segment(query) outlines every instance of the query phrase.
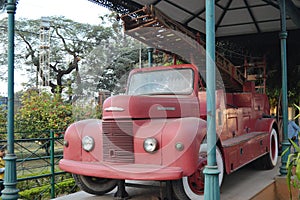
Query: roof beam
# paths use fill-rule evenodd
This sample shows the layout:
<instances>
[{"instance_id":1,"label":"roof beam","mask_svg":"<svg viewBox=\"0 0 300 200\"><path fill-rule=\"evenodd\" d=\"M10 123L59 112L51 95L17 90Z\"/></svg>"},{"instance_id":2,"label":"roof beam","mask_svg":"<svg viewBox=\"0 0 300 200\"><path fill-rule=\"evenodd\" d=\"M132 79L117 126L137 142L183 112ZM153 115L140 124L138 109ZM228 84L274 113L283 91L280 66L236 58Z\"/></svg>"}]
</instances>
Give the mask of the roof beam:
<instances>
[{"instance_id":1,"label":"roof beam","mask_svg":"<svg viewBox=\"0 0 300 200\"><path fill-rule=\"evenodd\" d=\"M253 14L253 13L249 5L247 0L244 0L244 2L251 17L253 21L258 32L259 33L261 33L261 31L258 25L254 15Z\"/></svg>"},{"instance_id":2,"label":"roof beam","mask_svg":"<svg viewBox=\"0 0 300 200\"><path fill-rule=\"evenodd\" d=\"M246 9L248 7L246 6L238 6L240 7L229 8L227 9L231 11L234 10ZM251 8L260 7L264 7L269 5L266 3L265 4L253 5L251 5Z\"/></svg>"},{"instance_id":3,"label":"roof beam","mask_svg":"<svg viewBox=\"0 0 300 200\"><path fill-rule=\"evenodd\" d=\"M292 2L294 1L287 1L285 2L286 6L286 12L289 17L290 17L293 22L297 27L298 28L300 28L300 9ZM265 2L279 10L280 10L279 4L280 4L282 0L277 0L277 3L273 3L275 2L271 0L262 0Z\"/></svg>"},{"instance_id":4,"label":"roof beam","mask_svg":"<svg viewBox=\"0 0 300 200\"><path fill-rule=\"evenodd\" d=\"M297 7L295 5L292 1L286 1L286 11L288 16L292 18L291 19L295 24L298 27L296 28L300 28L300 9ZM278 0L278 2L282 1L283 0Z\"/></svg>"},{"instance_id":5,"label":"roof beam","mask_svg":"<svg viewBox=\"0 0 300 200\"><path fill-rule=\"evenodd\" d=\"M222 13L216 24L215 28L216 32L218 28L224 18L225 14L226 16L227 11L231 4L233 0L229 0L227 3L226 7L224 8Z\"/></svg>"},{"instance_id":6,"label":"roof beam","mask_svg":"<svg viewBox=\"0 0 300 200\"><path fill-rule=\"evenodd\" d=\"M245 22L241 23L234 23L223 25L218 26L220 27L230 27L234 26L249 25L254 23L251 22ZM279 17L278 19L274 19L266 20L257 21L258 24L261 23L273 22L280 21ZM289 19L291 18L286 18Z\"/></svg>"},{"instance_id":7,"label":"roof beam","mask_svg":"<svg viewBox=\"0 0 300 200\"><path fill-rule=\"evenodd\" d=\"M182 24L187 26L189 22L190 22L196 18L200 18L199 19L204 21L204 19L199 17L198 16L205 12L206 8L205 10L205 7L202 9L197 13L192 15L192 17L191 17L184 22ZM220 0L216 0L215 3L216 4L218 4L216 3L220 1Z\"/></svg>"},{"instance_id":8,"label":"roof beam","mask_svg":"<svg viewBox=\"0 0 300 200\"><path fill-rule=\"evenodd\" d=\"M154 6L160 2L162 0L157 0L151 4L154 5Z\"/></svg>"},{"instance_id":9,"label":"roof beam","mask_svg":"<svg viewBox=\"0 0 300 200\"><path fill-rule=\"evenodd\" d=\"M163 0L166 2L179 9L193 16L195 16L193 15L195 14L190 11L186 9L181 6L179 6L179 5L172 2L168 0Z\"/></svg>"},{"instance_id":10,"label":"roof beam","mask_svg":"<svg viewBox=\"0 0 300 200\"><path fill-rule=\"evenodd\" d=\"M263 0L264 2L276 8L276 9L280 9L278 5L278 4L275 3L271 0Z\"/></svg>"}]
</instances>

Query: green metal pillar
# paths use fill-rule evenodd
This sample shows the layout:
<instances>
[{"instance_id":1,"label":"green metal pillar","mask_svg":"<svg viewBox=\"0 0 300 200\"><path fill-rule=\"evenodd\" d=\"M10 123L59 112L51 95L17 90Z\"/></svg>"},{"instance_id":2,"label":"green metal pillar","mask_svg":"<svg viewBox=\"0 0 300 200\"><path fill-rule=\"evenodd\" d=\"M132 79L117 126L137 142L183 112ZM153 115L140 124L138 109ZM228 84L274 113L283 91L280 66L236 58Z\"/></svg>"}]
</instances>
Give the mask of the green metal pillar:
<instances>
[{"instance_id":1,"label":"green metal pillar","mask_svg":"<svg viewBox=\"0 0 300 200\"><path fill-rule=\"evenodd\" d=\"M280 7L281 23L281 31L280 35L281 47L281 57L282 77L282 103L283 123L283 136L282 149L283 151L291 146L288 140L288 127L287 129L288 123L288 108L287 87L287 65L286 44L287 35L286 26L286 4L285 0L279 0L278 2ZM286 165L287 161L288 154L286 154L282 157L281 161L280 172L281 175L286 175L287 173Z\"/></svg>"},{"instance_id":2,"label":"green metal pillar","mask_svg":"<svg viewBox=\"0 0 300 200\"><path fill-rule=\"evenodd\" d=\"M4 184L5 188L2 192L2 196L1 196L3 200L9 200L18 199L18 191L19 191L16 187L17 182L16 175L16 161L17 157L14 153L14 40L15 18L16 4L15 0L8 0L6 9L8 14L8 116L7 121L8 119L7 132L7 153L4 158L5 162L5 171Z\"/></svg>"},{"instance_id":3,"label":"green metal pillar","mask_svg":"<svg viewBox=\"0 0 300 200\"><path fill-rule=\"evenodd\" d=\"M153 66L153 54L154 48L150 47L147 48L148 52L148 66L151 67Z\"/></svg>"},{"instance_id":4,"label":"green metal pillar","mask_svg":"<svg viewBox=\"0 0 300 200\"><path fill-rule=\"evenodd\" d=\"M205 200L220 200L219 177L219 171L217 166L216 157L216 107L215 102L216 78L215 53L215 13L214 9L215 5L215 0L206 0L206 67L207 75L206 73L207 95L207 165L204 170L205 177L204 196Z\"/></svg>"}]
</instances>

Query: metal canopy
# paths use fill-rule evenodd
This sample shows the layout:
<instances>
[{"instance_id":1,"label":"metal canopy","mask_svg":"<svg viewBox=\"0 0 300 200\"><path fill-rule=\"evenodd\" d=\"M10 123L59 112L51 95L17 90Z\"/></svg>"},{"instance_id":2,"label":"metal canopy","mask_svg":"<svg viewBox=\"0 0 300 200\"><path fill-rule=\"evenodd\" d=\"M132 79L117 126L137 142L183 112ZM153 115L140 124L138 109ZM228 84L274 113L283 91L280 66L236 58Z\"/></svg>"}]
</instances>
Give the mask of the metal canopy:
<instances>
[{"instance_id":1,"label":"metal canopy","mask_svg":"<svg viewBox=\"0 0 300 200\"><path fill-rule=\"evenodd\" d=\"M216 37L232 36L268 32L280 31L280 9L277 0L216 0L215 7ZM123 14L139 9L146 5L153 5L164 12L169 17L192 30L205 33L205 1L193 0L124 0L89 0L114 10ZM300 0L292 0L287 2L287 29L289 30L300 29Z\"/></svg>"}]
</instances>

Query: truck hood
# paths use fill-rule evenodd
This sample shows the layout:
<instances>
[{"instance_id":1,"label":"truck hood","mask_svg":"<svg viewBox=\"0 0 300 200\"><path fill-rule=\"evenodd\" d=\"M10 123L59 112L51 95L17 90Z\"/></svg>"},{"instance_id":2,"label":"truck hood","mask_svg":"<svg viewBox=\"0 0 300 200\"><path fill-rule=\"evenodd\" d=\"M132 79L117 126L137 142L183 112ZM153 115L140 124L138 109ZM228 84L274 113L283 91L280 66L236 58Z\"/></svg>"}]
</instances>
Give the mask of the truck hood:
<instances>
[{"instance_id":1,"label":"truck hood","mask_svg":"<svg viewBox=\"0 0 300 200\"><path fill-rule=\"evenodd\" d=\"M160 118L167 118L190 117L199 117L199 105L197 97L193 96L186 96L164 95L142 95L136 96L128 95L112 96L106 100L103 105L103 119L137 119Z\"/></svg>"}]
</instances>

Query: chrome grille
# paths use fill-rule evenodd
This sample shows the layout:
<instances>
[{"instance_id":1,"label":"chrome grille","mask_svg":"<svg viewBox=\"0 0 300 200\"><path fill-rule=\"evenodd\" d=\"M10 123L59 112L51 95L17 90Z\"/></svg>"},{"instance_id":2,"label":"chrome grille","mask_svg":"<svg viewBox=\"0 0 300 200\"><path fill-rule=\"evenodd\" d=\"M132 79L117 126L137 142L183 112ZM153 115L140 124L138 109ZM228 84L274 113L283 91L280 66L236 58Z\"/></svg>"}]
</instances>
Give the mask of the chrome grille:
<instances>
[{"instance_id":1,"label":"chrome grille","mask_svg":"<svg viewBox=\"0 0 300 200\"><path fill-rule=\"evenodd\" d=\"M104 161L122 163L132 163L134 162L133 139L133 126L132 122L125 122L111 121L109 122L104 122L102 123L103 135L103 159Z\"/></svg>"}]
</instances>

